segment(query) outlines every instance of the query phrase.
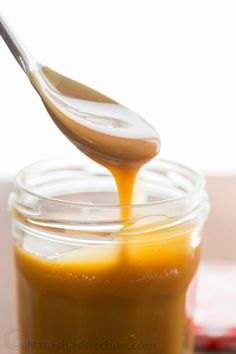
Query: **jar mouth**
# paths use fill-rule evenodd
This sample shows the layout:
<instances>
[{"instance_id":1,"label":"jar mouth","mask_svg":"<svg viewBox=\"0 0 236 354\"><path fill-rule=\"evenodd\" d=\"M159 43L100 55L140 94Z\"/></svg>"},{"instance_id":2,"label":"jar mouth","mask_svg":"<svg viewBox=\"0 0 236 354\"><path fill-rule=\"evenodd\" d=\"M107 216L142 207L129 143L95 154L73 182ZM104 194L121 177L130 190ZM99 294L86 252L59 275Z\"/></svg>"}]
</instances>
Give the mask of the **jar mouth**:
<instances>
[{"instance_id":1,"label":"jar mouth","mask_svg":"<svg viewBox=\"0 0 236 354\"><path fill-rule=\"evenodd\" d=\"M16 176L15 185L16 189L31 195L45 201L57 203L69 206L70 205L84 208L89 207L90 209L95 208L109 208L113 209L130 208L145 208L164 205L170 205L177 202L183 202L187 199L199 196L205 189L205 179L203 175L182 164L163 159L157 158L143 166L139 175L142 175L142 169L153 168L153 161L155 164L157 169L156 173L160 173L163 174L163 169L166 169L166 177L170 178L173 173L173 179L177 177L177 181L174 181L182 191L178 195L168 196L157 200L141 202L135 202L131 204L126 204L120 205L118 201L111 203L100 203L92 204L88 202L69 200L56 196L49 196L35 188L36 186L30 183L30 178L35 178L39 179L40 175L46 175L50 172L58 173L64 164L68 163L68 166L65 165L65 169L70 166L73 172L76 172L75 167L77 163L78 171L84 168L88 168L88 172L92 173L98 169L111 176L110 172L103 167L94 162L89 160L86 158L85 163L80 163L81 157L74 155L51 158L35 162L22 169ZM181 185L184 181L184 179L189 182L188 189L184 189ZM90 163L96 169L89 168ZM158 172L158 165L162 167ZM71 165L71 160L74 163Z\"/></svg>"},{"instance_id":2,"label":"jar mouth","mask_svg":"<svg viewBox=\"0 0 236 354\"><path fill-rule=\"evenodd\" d=\"M50 239L66 239L66 243L82 242L82 237L86 244L90 242L110 242L108 237L116 238L118 243L123 242L135 242L136 236L138 237L138 242L142 242L142 234L157 236L157 232L161 232L160 237L172 237L192 229L197 224L202 225L207 216L209 208L204 177L191 169L180 164L157 158L146 164L141 170L137 177L136 190L134 194L134 203L130 205L119 205L118 201L116 184L110 172L95 162L89 161L79 155L60 157L37 162L21 170L16 178L16 187L9 200L11 210L15 218L17 227L26 232L30 232L40 238L46 238L50 232ZM129 217L124 219L122 212L128 210ZM164 236L163 230L169 230L173 230ZM62 236L66 233L66 237Z\"/></svg>"}]
</instances>

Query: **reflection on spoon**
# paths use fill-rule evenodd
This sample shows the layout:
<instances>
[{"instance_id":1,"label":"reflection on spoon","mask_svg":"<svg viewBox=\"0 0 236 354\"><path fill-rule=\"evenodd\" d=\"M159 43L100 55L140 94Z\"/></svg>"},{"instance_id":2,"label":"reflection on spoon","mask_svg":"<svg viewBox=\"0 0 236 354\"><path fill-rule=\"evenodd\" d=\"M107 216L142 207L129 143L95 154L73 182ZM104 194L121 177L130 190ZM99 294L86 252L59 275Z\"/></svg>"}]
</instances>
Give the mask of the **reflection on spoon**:
<instances>
[{"instance_id":1,"label":"reflection on spoon","mask_svg":"<svg viewBox=\"0 0 236 354\"><path fill-rule=\"evenodd\" d=\"M91 158L103 164L108 164L114 166L129 166L136 167L140 166L152 158L158 153L160 145L160 141L155 129L138 115L132 111L100 93L94 90L68 78L46 67L39 67L38 71L31 72L30 78L33 85L40 95L47 110L56 124L67 137L82 151Z\"/></svg>"}]
</instances>

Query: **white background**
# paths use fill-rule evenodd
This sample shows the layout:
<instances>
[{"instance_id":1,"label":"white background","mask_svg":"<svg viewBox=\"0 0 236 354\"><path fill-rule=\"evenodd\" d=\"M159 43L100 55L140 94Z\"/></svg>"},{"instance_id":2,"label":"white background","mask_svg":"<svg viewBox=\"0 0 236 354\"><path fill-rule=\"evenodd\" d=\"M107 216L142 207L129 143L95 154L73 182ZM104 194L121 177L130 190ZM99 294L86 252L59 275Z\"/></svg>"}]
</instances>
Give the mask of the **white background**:
<instances>
[{"instance_id":1,"label":"white background","mask_svg":"<svg viewBox=\"0 0 236 354\"><path fill-rule=\"evenodd\" d=\"M235 136L236 106L236 1L224 0L173 1L143 0L33 0L1 0L1 10L35 57L52 67L102 92L133 109L152 123L160 133L162 140L161 157L173 159L208 173L236 173L236 140ZM35 160L59 154L74 152L75 149L54 126L23 72L14 60L4 43L0 42L0 179L12 177L18 169Z\"/></svg>"}]
</instances>

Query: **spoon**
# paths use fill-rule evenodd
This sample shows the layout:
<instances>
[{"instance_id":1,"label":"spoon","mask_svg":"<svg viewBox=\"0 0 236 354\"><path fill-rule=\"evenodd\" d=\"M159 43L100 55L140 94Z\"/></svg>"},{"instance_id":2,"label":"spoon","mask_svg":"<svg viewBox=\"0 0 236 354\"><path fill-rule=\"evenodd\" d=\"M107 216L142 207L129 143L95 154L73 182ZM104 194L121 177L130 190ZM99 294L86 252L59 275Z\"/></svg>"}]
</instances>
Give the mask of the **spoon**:
<instances>
[{"instance_id":1,"label":"spoon","mask_svg":"<svg viewBox=\"0 0 236 354\"><path fill-rule=\"evenodd\" d=\"M16 60L28 77L31 83L40 96L48 112L53 120L62 132L70 139L73 144L89 157L103 165L117 168L118 167L138 168L151 159L159 152L160 146L160 139L155 129L147 122L136 113L106 96L78 82L68 78L53 70L35 61L10 27L0 13L0 34Z\"/></svg>"}]
</instances>

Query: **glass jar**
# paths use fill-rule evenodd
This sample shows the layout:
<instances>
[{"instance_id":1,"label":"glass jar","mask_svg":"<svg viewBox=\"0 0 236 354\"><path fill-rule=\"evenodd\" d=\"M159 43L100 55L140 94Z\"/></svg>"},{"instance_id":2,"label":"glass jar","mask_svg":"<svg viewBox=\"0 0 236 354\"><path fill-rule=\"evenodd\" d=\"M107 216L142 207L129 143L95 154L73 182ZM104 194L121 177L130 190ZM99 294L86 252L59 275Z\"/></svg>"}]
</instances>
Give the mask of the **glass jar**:
<instances>
[{"instance_id":1,"label":"glass jar","mask_svg":"<svg viewBox=\"0 0 236 354\"><path fill-rule=\"evenodd\" d=\"M96 353L173 354L192 353L193 339L193 317L195 286L195 276L199 261L201 246L201 230L208 213L208 203L204 179L192 170L178 164L158 159L150 162L141 170L137 179L134 205L119 206L115 183L109 172L94 162L81 163L79 156L49 160L33 164L19 173L16 179L16 188L10 199L12 218L16 264L19 326L22 354L69 353L92 354ZM121 214L125 209L129 209L129 219L122 221Z\"/></svg>"}]
</instances>

